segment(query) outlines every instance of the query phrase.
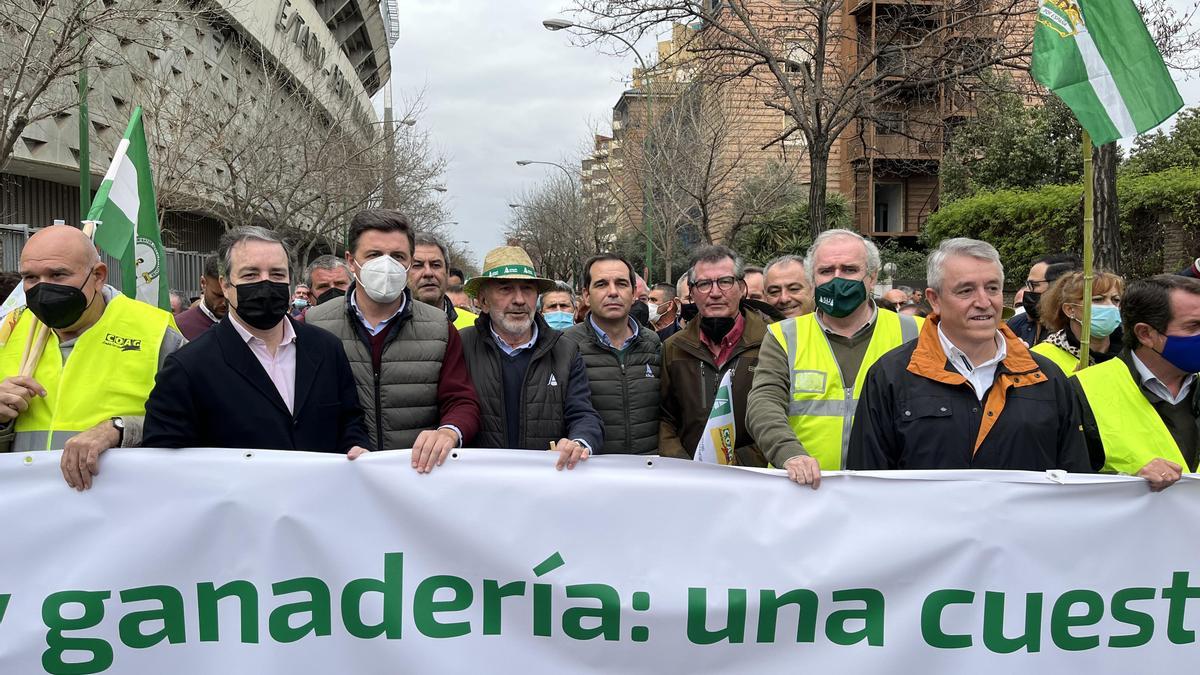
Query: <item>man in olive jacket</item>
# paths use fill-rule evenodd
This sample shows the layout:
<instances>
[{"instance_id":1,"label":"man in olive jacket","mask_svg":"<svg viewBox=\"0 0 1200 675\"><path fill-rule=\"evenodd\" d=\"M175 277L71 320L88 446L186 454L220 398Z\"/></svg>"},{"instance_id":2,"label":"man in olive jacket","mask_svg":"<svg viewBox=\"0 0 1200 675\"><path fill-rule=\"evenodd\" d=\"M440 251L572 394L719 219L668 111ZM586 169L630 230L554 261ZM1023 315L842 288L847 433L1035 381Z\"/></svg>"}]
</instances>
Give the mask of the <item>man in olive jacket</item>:
<instances>
[{"instance_id":1,"label":"man in olive jacket","mask_svg":"<svg viewBox=\"0 0 1200 675\"><path fill-rule=\"evenodd\" d=\"M479 301L482 312L475 324L462 330L464 356L481 401L481 429L473 444L477 447L543 450L549 448L559 453L557 469L571 468L602 447L604 436L602 420L592 406L586 369L575 343L562 338L535 310L537 294L553 288L555 282L538 277L527 254L518 247L504 246L492 250L484 259L483 274L468 281L464 290Z\"/></svg>"},{"instance_id":2,"label":"man in olive jacket","mask_svg":"<svg viewBox=\"0 0 1200 675\"><path fill-rule=\"evenodd\" d=\"M746 294L741 257L728 248L723 246L707 246L696 252L688 275L692 298L698 309L698 317L666 341L663 351L663 374L661 384L661 419L659 435L659 455L692 459L706 426L719 385L726 372L732 372L731 378L736 434L732 462L739 465L767 467L767 461L749 433L745 420L747 401L757 363L759 348L767 331L767 323L760 314L743 303Z\"/></svg>"},{"instance_id":3,"label":"man in olive jacket","mask_svg":"<svg viewBox=\"0 0 1200 675\"><path fill-rule=\"evenodd\" d=\"M591 258L583 266L583 302L590 309L583 321L566 330L563 336L578 345L587 370L593 405L604 421L605 435L604 454L657 454L658 442L661 360L661 343L655 331L640 326L629 314L634 302L635 273L628 260L611 253L602 253Z\"/></svg>"}]
</instances>

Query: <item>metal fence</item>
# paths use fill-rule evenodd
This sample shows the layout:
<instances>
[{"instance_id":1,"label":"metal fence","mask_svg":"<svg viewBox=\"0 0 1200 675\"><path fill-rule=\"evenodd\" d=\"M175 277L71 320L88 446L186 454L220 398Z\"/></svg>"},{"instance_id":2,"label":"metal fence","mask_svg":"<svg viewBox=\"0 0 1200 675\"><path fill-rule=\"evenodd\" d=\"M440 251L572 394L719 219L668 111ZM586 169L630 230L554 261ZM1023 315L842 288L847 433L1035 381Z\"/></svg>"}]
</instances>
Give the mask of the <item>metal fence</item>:
<instances>
[{"instance_id":1,"label":"metal fence","mask_svg":"<svg viewBox=\"0 0 1200 675\"><path fill-rule=\"evenodd\" d=\"M182 251L171 248L165 248L165 265L170 288L182 292L189 297L200 296L199 280L202 275L205 260L211 253L192 251ZM0 271L18 271L21 251L28 236L38 229L26 225L0 224ZM108 267L110 283L119 287L121 274L119 261L101 251L101 258Z\"/></svg>"}]
</instances>

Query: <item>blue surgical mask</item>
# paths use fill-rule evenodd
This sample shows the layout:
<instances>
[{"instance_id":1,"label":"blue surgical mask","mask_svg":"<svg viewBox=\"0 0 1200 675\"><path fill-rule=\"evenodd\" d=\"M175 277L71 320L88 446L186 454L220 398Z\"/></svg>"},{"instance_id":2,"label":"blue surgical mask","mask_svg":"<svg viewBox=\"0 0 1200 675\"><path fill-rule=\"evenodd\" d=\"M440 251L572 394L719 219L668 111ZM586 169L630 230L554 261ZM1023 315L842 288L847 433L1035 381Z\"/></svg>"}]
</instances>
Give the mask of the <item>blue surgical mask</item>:
<instances>
[{"instance_id":1,"label":"blue surgical mask","mask_svg":"<svg viewBox=\"0 0 1200 675\"><path fill-rule=\"evenodd\" d=\"M1200 373L1200 335L1188 336L1176 336L1168 335L1161 354L1163 358L1180 370L1186 373Z\"/></svg>"},{"instance_id":2,"label":"blue surgical mask","mask_svg":"<svg viewBox=\"0 0 1200 675\"><path fill-rule=\"evenodd\" d=\"M572 313L561 311L545 313L543 317L551 328L561 331L571 327L574 323L574 317Z\"/></svg>"},{"instance_id":3,"label":"blue surgical mask","mask_svg":"<svg viewBox=\"0 0 1200 675\"><path fill-rule=\"evenodd\" d=\"M1090 331L1091 336L1097 338L1104 338L1111 335L1121 323L1120 309L1114 305L1093 305L1091 310ZM1081 323L1080 318L1073 318L1074 321Z\"/></svg>"}]
</instances>

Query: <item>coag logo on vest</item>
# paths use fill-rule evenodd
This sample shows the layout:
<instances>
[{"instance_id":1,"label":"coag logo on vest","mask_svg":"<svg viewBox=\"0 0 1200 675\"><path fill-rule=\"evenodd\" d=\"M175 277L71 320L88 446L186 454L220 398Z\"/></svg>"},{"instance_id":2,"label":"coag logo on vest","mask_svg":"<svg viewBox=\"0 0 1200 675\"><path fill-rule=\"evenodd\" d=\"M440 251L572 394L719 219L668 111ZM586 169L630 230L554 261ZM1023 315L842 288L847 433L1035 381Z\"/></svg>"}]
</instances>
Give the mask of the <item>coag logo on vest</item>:
<instances>
[{"instance_id":1,"label":"coag logo on vest","mask_svg":"<svg viewBox=\"0 0 1200 675\"><path fill-rule=\"evenodd\" d=\"M142 341L138 339L128 338L108 333L104 339L104 344L110 346L118 348L122 351L141 351Z\"/></svg>"}]
</instances>

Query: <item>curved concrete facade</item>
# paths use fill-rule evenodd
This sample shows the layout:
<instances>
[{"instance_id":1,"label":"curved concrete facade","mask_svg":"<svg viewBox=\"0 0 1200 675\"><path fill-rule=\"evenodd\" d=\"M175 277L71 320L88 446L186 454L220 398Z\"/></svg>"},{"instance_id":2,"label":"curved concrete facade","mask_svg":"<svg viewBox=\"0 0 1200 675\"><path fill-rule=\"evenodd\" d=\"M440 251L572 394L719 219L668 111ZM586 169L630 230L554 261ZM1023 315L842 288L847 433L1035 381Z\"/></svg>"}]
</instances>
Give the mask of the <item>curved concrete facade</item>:
<instances>
[{"instance_id":1,"label":"curved concrete facade","mask_svg":"<svg viewBox=\"0 0 1200 675\"><path fill-rule=\"evenodd\" d=\"M320 103L327 117L372 133L378 120L369 98L388 83L391 68L384 17L376 0L209 0L213 12L206 20L189 17L166 26L156 48L124 41L103 45L118 59L99 59L91 68L90 112L93 189L97 188L135 105L144 106L148 118L162 113L176 97L155 95L176 79L185 83L200 81L215 91L210 100L194 101L215 111L228 104L219 90L225 86L231 96L261 84L269 76L261 65L264 57L280 68L292 85ZM0 222L42 227L58 217L70 222L79 221L78 176L79 150L77 109L72 109L29 126L16 143L14 158L0 178ZM169 245L196 250L211 250L219 223L193 207L185 219L164 223ZM286 114L318 114L301 105ZM264 97L263 106L283 107ZM187 138L179 144L186 149Z\"/></svg>"}]
</instances>

